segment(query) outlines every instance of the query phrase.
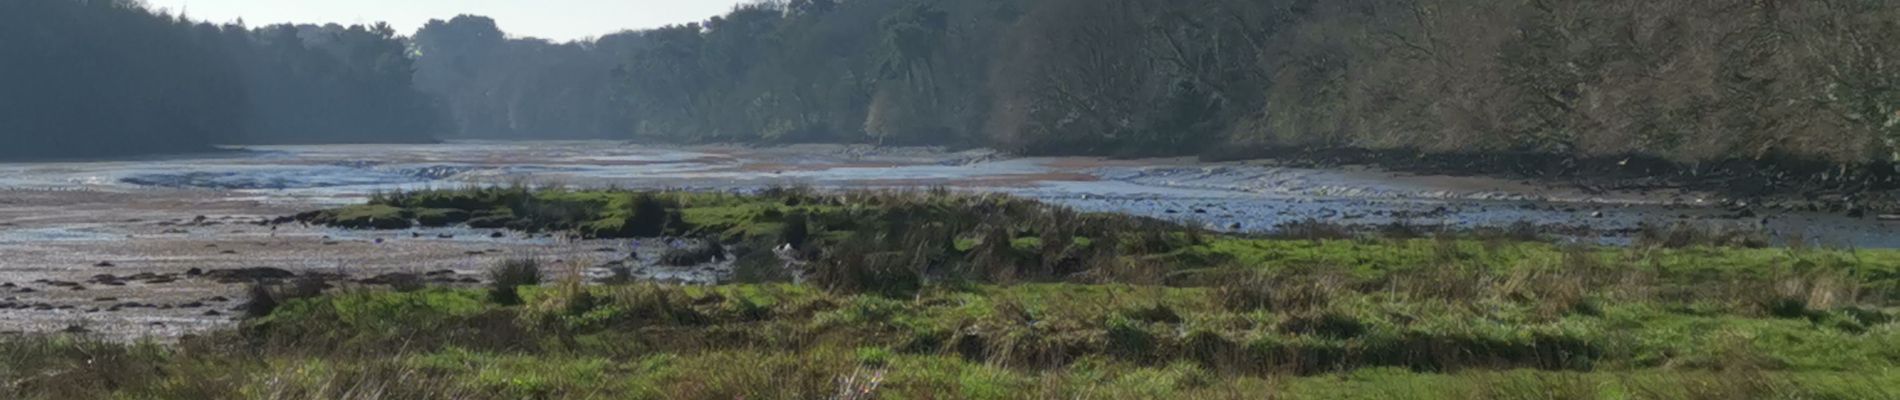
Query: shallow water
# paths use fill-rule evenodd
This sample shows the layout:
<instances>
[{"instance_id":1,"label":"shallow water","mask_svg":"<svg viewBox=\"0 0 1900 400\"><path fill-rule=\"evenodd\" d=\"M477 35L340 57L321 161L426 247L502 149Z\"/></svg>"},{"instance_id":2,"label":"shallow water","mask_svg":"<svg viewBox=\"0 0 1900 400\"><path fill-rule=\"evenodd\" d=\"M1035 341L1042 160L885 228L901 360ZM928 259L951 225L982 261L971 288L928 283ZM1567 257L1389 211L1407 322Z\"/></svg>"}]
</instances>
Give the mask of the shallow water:
<instances>
[{"instance_id":1,"label":"shallow water","mask_svg":"<svg viewBox=\"0 0 1900 400\"><path fill-rule=\"evenodd\" d=\"M1900 247L1895 224L1828 214L1782 213L1742 218L1707 194L1683 192L1587 194L1574 188L1489 178L1420 176L1359 169L1323 170L1279 167L1264 163L1203 163L1181 159L1116 161L1088 158L1005 158L981 151L955 153L925 149L881 149L845 146L797 146L778 148L636 146L611 142L458 142L422 145L262 146L209 155L124 161L0 164L0 190L137 192L146 190L179 189L208 192L222 198L311 207L351 202L375 191L520 182L581 187L663 188L743 191L790 184L826 188L939 188L1012 193L1092 211L1116 212L1201 223L1218 230L1263 232L1287 222L1311 219L1368 225L1402 222L1467 228L1508 225L1519 221L1586 228L1599 232L1577 240L1622 243L1639 224L1680 222L1764 226L1772 232L1835 246ZM68 226L0 227L0 243L107 238L113 234Z\"/></svg>"},{"instance_id":2,"label":"shallow water","mask_svg":"<svg viewBox=\"0 0 1900 400\"><path fill-rule=\"evenodd\" d=\"M1188 222L1226 231L1266 232L1284 223L1313 219L1363 226L1400 222L1470 228L1504 226L1527 220L1577 241L1624 244L1637 224L1685 222L1761 226L1783 235L1841 247L1900 247L1894 224L1827 214L1770 213L1744 218L1708 194L1658 191L1592 194L1566 186L1486 178L1422 176L1352 168L1325 170L1280 167L1267 163L1202 163L1185 159L1009 158L985 151L949 152L930 149L806 145L774 148L637 146L611 142L461 142L444 144L246 147L214 154L84 162L0 163L0 284L0 309L0 333L57 331L80 325L111 339L162 338L230 326L245 285L188 278L186 271L270 267L302 273L341 274L350 282L392 273L429 273L450 285L475 285L486 268L503 259L526 257L547 261L555 274L600 279L623 267L635 278L693 283L715 282L731 272L730 263L684 267L657 266L654 256L677 244L660 241L577 240L466 228L354 231L290 224L275 227L255 222L319 208L358 202L377 191L501 184L746 191L793 184L820 188L916 190L935 187L1026 196L1087 211L1116 212ZM177 279L98 282L99 275L125 277L160 273ZM146 306L118 308L126 301ZM74 289L53 282L79 283Z\"/></svg>"}]
</instances>

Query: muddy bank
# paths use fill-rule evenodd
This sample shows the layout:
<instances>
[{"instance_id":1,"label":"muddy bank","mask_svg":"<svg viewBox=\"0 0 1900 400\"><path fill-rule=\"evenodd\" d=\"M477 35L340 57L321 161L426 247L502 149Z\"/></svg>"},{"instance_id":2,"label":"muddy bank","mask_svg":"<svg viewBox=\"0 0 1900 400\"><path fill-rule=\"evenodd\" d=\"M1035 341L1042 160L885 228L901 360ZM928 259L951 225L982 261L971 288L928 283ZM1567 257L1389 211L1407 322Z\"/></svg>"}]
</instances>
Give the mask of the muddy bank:
<instances>
[{"instance_id":1,"label":"muddy bank","mask_svg":"<svg viewBox=\"0 0 1900 400\"><path fill-rule=\"evenodd\" d=\"M613 273L613 261L639 279L703 281L722 279L726 267L669 267L652 262L665 242L574 240L466 227L422 228L385 232L360 232L293 224L257 225L256 221L366 201L374 193L405 189L522 184L575 187L747 192L782 186L804 186L822 190L948 190L1006 193L1089 211L1114 212L1190 223L1218 231L1264 234L1288 223L1317 219L1370 229L1396 223L1464 229L1509 227L1523 222L1568 240L1626 243L1640 224L1686 222L1753 226L1777 236L1776 244L1795 237L1820 244L1859 248L1900 247L1900 225L1834 212L1745 207L1716 191L1654 184L1638 191L1580 185L1563 179L1537 180L1528 171L1511 179L1447 170L1404 173L1331 161L1211 162L1185 158L1122 160L1091 157L1006 157L990 151L807 145L776 148L726 146L654 147L608 142L457 142L423 145L267 146L206 155L74 162L0 163L0 307L0 331L47 332L78 324L108 336L170 336L227 324L234 304L207 302L210 297L241 298L244 285L188 277L189 271L268 267L299 274L342 274L348 284L389 275L454 271L455 280L482 279L481 272L496 260L525 255L566 262L550 270L598 279Z\"/></svg>"},{"instance_id":2,"label":"muddy bank","mask_svg":"<svg viewBox=\"0 0 1900 400\"><path fill-rule=\"evenodd\" d=\"M1526 152L1484 153L1430 153L1406 149L1383 150L1299 147L1241 147L1212 150L1200 158L1212 162L1266 158L1287 166L1325 169L1364 164L1386 170L1432 175L1467 176L1490 176L1571 186L1594 193L1629 191L1685 190L1715 193L1728 199L1729 205L1785 210L1839 213L1853 217L1900 213L1900 167L1890 163L1849 165L1782 155L1770 155L1754 159L1735 159L1689 164L1641 155L1581 158Z\"/></svg>"}]
</instances>

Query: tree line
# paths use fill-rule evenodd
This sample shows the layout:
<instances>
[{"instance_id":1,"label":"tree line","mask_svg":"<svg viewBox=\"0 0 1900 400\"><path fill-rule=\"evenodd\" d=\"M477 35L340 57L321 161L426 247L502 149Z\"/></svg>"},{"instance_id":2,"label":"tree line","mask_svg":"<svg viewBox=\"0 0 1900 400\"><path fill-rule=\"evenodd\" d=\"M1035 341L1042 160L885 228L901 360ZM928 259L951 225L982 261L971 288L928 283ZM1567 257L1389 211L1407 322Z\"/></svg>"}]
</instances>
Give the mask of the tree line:
<instances>
[{"instance_id":1,"label":"tree line","mask_svg":"<svg viewBox=\"0 0 1900 400\"><path fill-rule=\"evenodd\" d=\"M412 87L412 61L403 42L389 26L283 25L256 28L190 22L187 18L153 13L135 2L120 0L0 0L0 99L0 158L46 158L202 151L214 144L426 141L451 129L435 101Z\"/></svg>"},{"instance_id":2,"label":"tree line","mask_svg":"<svg viewBox=\"0 0 1900 400\"><path fill-rule=\"evenodd\" d=\"M0 131L23 149L97 146L149 150L217 142L409 141L435 137L604 138L676 142L833 142L989 146L1028 154L1185 155L1290 147L1392 150L1426 153L1512 153L1583 157L1643 156L1685 163L1789 157L1857 165L1900 156L1900 3L1863 0L1335 0L776 0L747 4L702 21L566 43L508 36L492 19L472 15L433 22L405 39L385 26L214 26L156 14L109 0L0 1L0 80Z\"/></svg>"},{"instance_id":3,"label":"tree line","mask_svg":"<svg viewBox=\"0 0 1900 400\"><path fill-rule=\"evenodd\" d=\"M433 25L417 35L423 47L421 80L443 71L480 71L483 85L448 94L459 115L508 121L483 123L483 133L575 132L647 140L737 142L820 141L991 146L1033 154L1180 155L1237 149L1296 146L1469 153L1504 152L1586 157L1637 155L1682 162L1789 157L1847 163L1891 161L1900 145L1900 15L1900 3L1860 0L1616 0L1584 2L1549 0L793 0L749 4L706 21L606 36L596 41L561 45L506 39L486 19L466 18ZM430 59L446 52L454 61Z\"/></svg>"}]
</instances>

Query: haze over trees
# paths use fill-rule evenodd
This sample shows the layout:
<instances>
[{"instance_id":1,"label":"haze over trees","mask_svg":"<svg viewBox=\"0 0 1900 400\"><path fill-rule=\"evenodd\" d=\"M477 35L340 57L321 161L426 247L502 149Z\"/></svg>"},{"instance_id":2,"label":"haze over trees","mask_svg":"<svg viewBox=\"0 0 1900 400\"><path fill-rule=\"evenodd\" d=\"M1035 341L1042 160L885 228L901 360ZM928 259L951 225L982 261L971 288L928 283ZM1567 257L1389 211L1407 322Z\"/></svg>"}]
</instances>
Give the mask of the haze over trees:
<instances>
[{"instance_id":1,"label":"haze over trees","mask_svg":"<svg viewBox=\"0 0 1900 400\"><path fill-rule=\"evenodd\" d=\"M1605 1L1601 2L1444 0L797 0L749 5L699 23L614 35L593 44L571 44L568 64L614 62L616 95L550 96L528 93L485 101L513 104L574 100L568 105L533 104L535 109L580 110L611 97L620 104L591 123L645 141L827 141L995 146L1035 154L1190 155L1220 149L1305 146L1476 153L1511 152L1584 157L1638 155L1685 162L1786 156L1846 163L1893 160L1900 124L1900 4L1846 0ZM546 50L518 50L505 58L550 65ZM569 131L514 125L514 132ZM541 67L541 76L577 77ZM502 41L486 26L480 36ZM604 76L596 63L585 76ZM466 115L495 115L488 107Z\"/></svg>"},{"instance_id":2,"label":"haze over trees","mask_svg":"<svg viewBox=\"0 0 1900 400\"><path fill-rule=\"evenodd\" d=\"M245 127L233 143L370 143L431 141L437 135L449 133L453 128L435 99L421 92L413 84L414 61L408 55L407 45L388 25L274 25L247 30L239 26L223 26L225 50L231 53L240 71L248 107Z\"/></svg>"},{"instance_id":3,"label":"haze over trees","mask_svg":"<svg viewBox=\"0 0 1900 400\"><path fill-rule=\"evenodd\" d=\"M105 2L0 0L0 140L0 157L40 157L196 150L241 126L240 101L243 88L226 78L235 74L236 67L215 43L221 35L217 27L200 26Z\"/></svg>"},{"instance_id":4,"label":"haze over trees","mask_svg":"<svg viewBox=\"0 0 1900 400\"><path fill-rule=\"evenodd\" d=\"M255 29L194 23L180 17L152 14L133 2L97 0L0 0L0 142L0 157L69 157L200 151L220 143L405 142L428 140L448 127L431 100L412 88L410 62L404 45L387 26L272 26Z\"/></svg>"},{"instance_id":5,"label":"haze over trees","mask_svg":"<svg viewBox=\"0 0 1900 400\"><path fill-rule=\"evenodd\" d=\"M1886 163L1900 155L1900 42L1900 4L1860 0L1567 1L1401 0L794 0L749 4L704 21L566 43L508 36L491 18L467 16L432 23L405 39L383 26L209 26L97 1L12 1L1 3L4 40L0 125L16 153L184 150L210 143L413 141L432 137L607 138L676 142L831 142L989 146L1031 154L1193 155L1275 148L1351 148L1441 153L1544 154L1568 157L1643 156L1684 163L1795 158L1846 164Z\"/></svg>"},{"instance_id":6,"label":"haze over trees","mask_svg":"<svg viewBox=\"0 0 1900 400\"><path fill-rule=\"evenodd\" d=\"M415 87L437 97L446 105L461 137L492 138L625 138L619 119L624 113L615 98L613 72L630 56L620 50L633 34L615 34L593 41L554 43L540 39L507 37L492 18L474 16L460 16L447 21L432 21L415 34L411 43L416 60Z\"/></svg>"}]
</instances>

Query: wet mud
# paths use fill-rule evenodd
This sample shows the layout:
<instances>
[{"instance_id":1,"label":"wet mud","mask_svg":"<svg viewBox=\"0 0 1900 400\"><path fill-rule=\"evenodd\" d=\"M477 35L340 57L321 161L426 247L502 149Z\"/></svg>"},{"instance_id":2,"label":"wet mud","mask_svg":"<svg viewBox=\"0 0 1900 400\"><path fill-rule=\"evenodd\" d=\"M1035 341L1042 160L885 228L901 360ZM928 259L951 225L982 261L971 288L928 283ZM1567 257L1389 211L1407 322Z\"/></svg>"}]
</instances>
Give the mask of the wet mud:
<instances>
[{"instance_id":1,"label":"wet mud","mask_svg":"<svg viewBox=\"0 0 1900 400\"><path fill-rule=\"evenodd\" d=\"M442 144L251 147L187 157L71 162L0 163L0 332L88 331L111 337L170 337L232 324L249 281L323 275L339 286L374 286L414 280L446 285L480 285L487 266L512 256L542 259L557 278L614 279L618 276L692 283L715 283L732 275L732 261L667 267L657 257L686 238L633 241L580 240L463 227L370 232L261 222L314 209L360 202L375 191L498 184L743 191L780 186L808 186L825 189L956 190L1011 193L1090 211L1126 213L1188 222L1221 231L1268 234L1283 224L1313 220L1368 227L1399 223L1467 229L1529 223L1566 240L1624 244L1640 225L1691 222L1745 226L1829 246L1900 247L1899 223L1837 212L1793 210L1750 203L1715 191L1651 187L1617 191L1571 183L1444 174L1395 173L1368 167L1301 165L1263 161L1204 162L1191 159L1012 158L994 152L852 146L736 147L657 147L608 142L462 142Z\"/></svg>"}]
</instances>

